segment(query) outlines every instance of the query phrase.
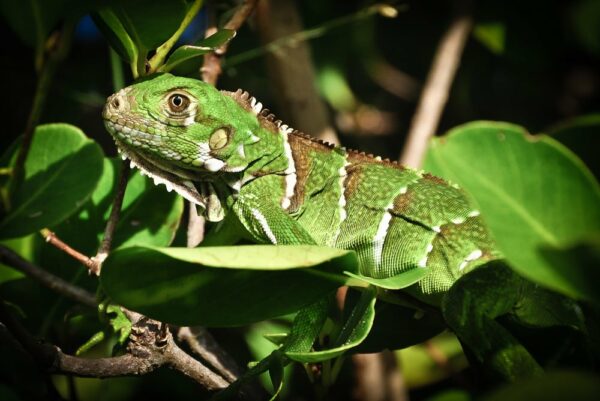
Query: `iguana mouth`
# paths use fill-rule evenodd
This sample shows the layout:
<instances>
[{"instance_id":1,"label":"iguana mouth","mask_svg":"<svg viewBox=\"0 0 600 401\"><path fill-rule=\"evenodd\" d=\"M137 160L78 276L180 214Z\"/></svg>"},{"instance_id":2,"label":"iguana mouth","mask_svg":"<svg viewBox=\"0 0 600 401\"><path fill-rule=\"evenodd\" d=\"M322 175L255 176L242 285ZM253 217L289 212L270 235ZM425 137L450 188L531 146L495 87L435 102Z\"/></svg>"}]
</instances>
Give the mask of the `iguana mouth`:
<instances>
[{"instance_id":1,"label":"iguana mouth","mask_svg":"<svg viewBox=\"0 0 600 401\"><path fill-rule=\"evenodd\" d=\"M131 168L136 167L141 174L152 178L155 185L163 184L169 192L173 190L186 199L202 208L207 219L214 222L222 220L224 216L224 211L213 182L214 177L207 174L205 178L197 171L192 171L163 161L125 142L125 138L131 140L131 128L129 133L124 132L124 126L105 118L105 126L115 141L118 150L123 160L129 159ZM135 135L145 134L139 130Z\"/></svg>"},{"instance_id":2,"label":"iguana mouth","mask_svg":"<svg viewBox=\"0 0 600 401\"><path fill-rule=\"evenodd\" d=\"M206 197L197 190L190 177L183 177L176 172L161 168L160 163L141 153L117 138L118 129L115 124L107 120L105 123L107 130L112 134L118 150L123 160L129 159L131 168L136 167L142 175L145 175L153 179L155 185L163 184L169 192L174 190L186 199L203 207L206 207Z\"/></svg>"}]
</instances>

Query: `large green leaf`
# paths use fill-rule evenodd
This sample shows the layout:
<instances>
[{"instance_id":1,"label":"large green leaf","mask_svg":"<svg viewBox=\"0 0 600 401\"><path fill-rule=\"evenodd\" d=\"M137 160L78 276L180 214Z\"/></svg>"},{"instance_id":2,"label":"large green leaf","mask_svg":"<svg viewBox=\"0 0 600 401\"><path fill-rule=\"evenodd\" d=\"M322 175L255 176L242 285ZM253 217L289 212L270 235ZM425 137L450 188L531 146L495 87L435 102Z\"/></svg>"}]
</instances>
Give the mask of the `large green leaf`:
<instances>
[{"instance_id":1,"label":"large green leaf","mask_svg":"<svg viewBox=\"0 0 600 401\"><path fill-rule=\"evenodd\" d=\"M569 271L558 272L554 260L547 258L541 250L549 248L564 249L594 233L600 231L600 188L591 173L576 156L557 142L545 136L531 136L520 127L511 124L491 122L475 122L455 128L446 136L433 141L426 158L425 169L458 183L473 196L500 249L506 256L513 268L523 275L543 285L579 299L587 297L577 285L579 279L571 277ZM580 275L574 261L572 267L574 274Z\"/></svg>"},{"instance_id":2,"label":"large green leaf","mask_svg":"<svg viewBox=\"0 0 600 401\"><path fill-rule=\"evenodd\" d=\"M103 288L115 302L159 320L182 325L232 326L250 323L294 312L326 295L345 282L343 271L357 271L357 261L354 252L314 246L257 246L208 247L191 249L185 248L158 248L140 247L122 248L112 253L104 264L101 280Z\"/></svg>"},{"instance_id":3,"label":"large green leaf","mask_svg":"<svg viewBox=\"0 0 600 401\"><path fill-rule=\"evenodd\" d=\"M68 124L48 124L36 127L24 170L24 180L12 198L12 208L0 223L0 238L11 238L25 235L40 229L60 222L78 210L91 195L102 173L102 151L95 142L87 138L81 130Z\"/></svg>"}]
</instances>

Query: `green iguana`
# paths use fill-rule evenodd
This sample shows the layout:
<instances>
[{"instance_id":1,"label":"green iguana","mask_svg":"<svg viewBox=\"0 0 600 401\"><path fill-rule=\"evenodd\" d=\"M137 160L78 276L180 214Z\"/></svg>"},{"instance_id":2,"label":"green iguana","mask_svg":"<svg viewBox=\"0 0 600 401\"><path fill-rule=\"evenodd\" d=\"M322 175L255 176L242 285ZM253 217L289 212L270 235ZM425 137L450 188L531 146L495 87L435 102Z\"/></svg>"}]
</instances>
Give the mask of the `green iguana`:
<instances>
[{"instance_id":1,"label":"green iguana","mask_svg":"<svg viewBox=\"0 0 600 401\"><path fill-rule=\"evenodd\" d=\"M248 93L220 91L198 80L160 74L148 78L124 89L108 98L103 114L106 128L111 133L122 156L145 174L199 206L209 222L221 221L227 214L233 214L255 242L278 244L315 244L353 250L358 254L361 276L384 279L415 269L423 269L427 274L418 282L403 290L422 301L440 307L453 283L476 267L501 257L476 210L458 187L429 174L404 167L394 162L322 142L292 129L277 119ZM482 276L482 284L497 284L498 290L472 295L456 289L450 302L444 302L444 316L459 338L473 349L476 356L509 378L541 371L534 359L494 318L500 315L514 312L514 307L528 296L528 291L518 289L529 285L507 269L496 268Z\"/></svg>"}]
</instances>

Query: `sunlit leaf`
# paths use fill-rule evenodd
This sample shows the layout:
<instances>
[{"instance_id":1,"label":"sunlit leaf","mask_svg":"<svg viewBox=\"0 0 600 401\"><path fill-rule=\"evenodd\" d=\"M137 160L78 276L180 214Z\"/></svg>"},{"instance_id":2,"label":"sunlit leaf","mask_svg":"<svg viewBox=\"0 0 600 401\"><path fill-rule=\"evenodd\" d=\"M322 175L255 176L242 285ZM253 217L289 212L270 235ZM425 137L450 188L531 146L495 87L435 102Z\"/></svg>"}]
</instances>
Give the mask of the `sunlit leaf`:
<instances>
[{"instance_id":1,"label":"sunlit leaf","mask_svg":"<svg viewBox=\"0 0 600 401\"><path fill-rule=\"evenodd\" d=\"M575 281L558 271L554 261L542 255L541 250L549 247L561 249L570 246L600 230L600 187L590 172L576 156L557 142L545 136L531 136L520 127L506 123L486 122L474 122L457 127L445 136L432 142L426 159L425 168L462 186L473 196L500 249L506 256L512 267L525 277L570 296L580 299L585 297Z\"/></svg>"}]
</instances>

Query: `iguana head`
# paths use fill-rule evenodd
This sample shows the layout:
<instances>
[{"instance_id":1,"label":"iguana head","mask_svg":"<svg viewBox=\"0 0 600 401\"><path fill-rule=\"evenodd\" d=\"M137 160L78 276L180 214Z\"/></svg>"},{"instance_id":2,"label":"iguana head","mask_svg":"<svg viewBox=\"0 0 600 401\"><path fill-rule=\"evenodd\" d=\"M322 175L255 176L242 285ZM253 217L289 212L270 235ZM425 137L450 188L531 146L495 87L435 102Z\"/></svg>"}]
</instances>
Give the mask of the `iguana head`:
<instances>
[{"instance_id":1,"label":"iguana head","mask_svg":"<svg viewBox=\"0 0 600 401\"><path fill-rule=\"evenodd\" d=\"M226 182L253 162L248 156L245 147L259 141L254 135L258 122L254 114L235 112L241 107L230 97L225 96L213 87L198 80L173 76L168 73L149 77L114 94L108 98L102 114L107 129L113 137L123 158L127 158L144 173L154 178L155 182L165 184L169 190L173 189L189 200L209 209L210 197L215 194L217 182ZM193 184L202 181L202 186ZM213 199L213 209L217 200Z\"/></svg>"}]
</instances>

